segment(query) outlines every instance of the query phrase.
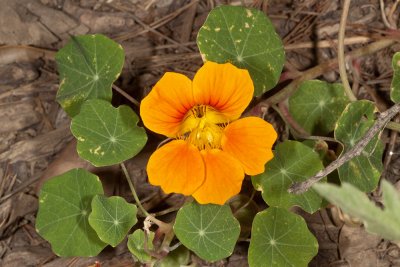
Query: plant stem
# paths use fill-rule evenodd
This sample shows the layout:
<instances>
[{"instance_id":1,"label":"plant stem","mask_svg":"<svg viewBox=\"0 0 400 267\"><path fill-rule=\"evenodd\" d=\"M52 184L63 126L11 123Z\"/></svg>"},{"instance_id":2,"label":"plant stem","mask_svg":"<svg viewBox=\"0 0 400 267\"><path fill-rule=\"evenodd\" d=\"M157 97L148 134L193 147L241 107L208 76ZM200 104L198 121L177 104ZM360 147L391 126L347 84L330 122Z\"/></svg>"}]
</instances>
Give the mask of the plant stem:
<instances>
[{"instance_id":1,"label":"plant stem","mask_svg":"<svg viewBox=\"0 0 400 267\"><path fill-rule=\"evenodd\" d=\"M132 103L136 106L138 107L140 106L139 102L128 94L123 90L114 84L113 83L112 88L123 96Z\"/></svg>"},{"instance_id":2,"label":"plant stem","mask_svg":"<svg viewBox=\"0 0 400 267\"><path fill-rule=\"evenodd\" d=\"M153 217L145 210L140 201L138 197L133 184L131 180L131 178L128 172L124 163L122 162L120 165L123 171L130 188L133 196L138 206L142 212L146 217Z\"/></svg>"},{"instance_id":3,"label":"plant stem","mask_svg":"<svg viewBox=\"0 0 400 267\"><path fill-rule=\"evenodd\" d=\"M389 109L379 115L373 126L369 129L363 137L358 141L356 145L336 160L329 164L326 168L307 180L299 183L295 183L289 188L288 192L296 194L300 194L306 192L312 185L320 180L341 166L355 157L360 155L366 146L374 137L396 114L400 112L400 103L397 103Z\"/></svg>"},{"instance_id":4,"label":"plant stem","mask_svg":"<svg viewBox=\"0 0 400 267\"><path fill-rule=\"evenodd\" d=\"M344 51L344 43L345 33L346 23L350 5L351 0L345 0L341 17L338 36L338 64L340 76L346 93L348 97L352 102L357 100L350 86L347 75L346 70L346 65Z\"/></svg>"}]
</instances>

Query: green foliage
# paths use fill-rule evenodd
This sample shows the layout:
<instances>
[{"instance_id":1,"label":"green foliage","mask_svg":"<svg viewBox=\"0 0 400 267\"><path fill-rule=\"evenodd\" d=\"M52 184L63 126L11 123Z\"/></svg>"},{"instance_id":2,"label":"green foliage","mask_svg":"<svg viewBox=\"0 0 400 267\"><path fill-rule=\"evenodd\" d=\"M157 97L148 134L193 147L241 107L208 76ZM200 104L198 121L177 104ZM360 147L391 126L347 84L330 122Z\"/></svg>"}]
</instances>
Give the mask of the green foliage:
<instances>
[{"instance_id":1,"label":"green foliage","mask_svg":"<svg viewBox=\"0 0 400 267\"><path fill-rule=\"evenodd\" d=\"M87 160L96 166L104 166L117 164L134 156L143 148L147 140L147 136L144 129L137 126L139 118L128 106L122 106L115 108L109 103L103 100L94 99L86 101L82 108L80 113L72 119L71 126L71 131L78 141L77 148L78 153L83 159Z\"/></svg>"},{"instance_id":2,"label":"green foliage","mask_svg":"<svg viewBox=\"0 0 400 267\"><path fill-rule=\"evenodd\" d=\"M338 170L340 180L354 185L365 192L369 192L375 189L377 185L383 168L382 163L383 146L378 135L370 141L370 142L362 152L361 155L356 157L342 165ZM337 123L335 131L335 138L344 144L344 153L351 149L365 134L374 123L374 113L376 110L375 106L372 102L365 100L361 100L349 104L343 112Z\"/></svg>"},{"instance_id":3,"label":"green foliage","mask_svg":"<svg viewBox=\"0 0 400 267\"><path fill-rule=\"evenodd\" d=\"M197 38L197 43L200 51L204 59L220 63L230 62L240 68L247 69L252 77L255 87L255 95L260 95L275 86L279 79L285 59L283 45L281 40L275 31L273 25L267 17L259 10L241 7L227 6L219 6L210 12L206 21L199 31Z\"/></svg>"},{"instance_id":4,"label":"green foliage","mask_svg":"<svg viewBox=\"0 0 400 267\"><path fill-rule=\"evenodd\" d=\"M302 128L311 134L325 135L333 131L336 123L349 101L341 84L332 84L318 80L312 80L303 82L293 95L289 99L289 110L291 115Z\"/></svg>"},{"instance_id":5,"label":"green foliage","mask_svg":"<svg viewBox=\"0 0 400 267\"><path fill-rule=\"evenodd\" d=\"M312 176L322 169L323 165L319 156L313 149L297 141L286 141L277 145L274 153L274 157L271 161L267 163L265 172L259 175L252 177L253 186L262 192L262 197L269 206L273 206L285 208L289 208L293 206L298 206L312 214L320 208L322 201L321 197L314 191L310 190L302 194L297 195L288 193L288 188L295 182L300 182L305 180Z\"/></svg>"},{"instance_id":6,"label":"green foliage","mask_svg":"<svg viewBox=\"0 0 400 267\"><path fill-rule=\"evenodd\" d=\"M201 205L194 202L182 207L177 214L174 226L174 231L177 237L181 242L185 246L196 253L201 258L208 261L216 261L230 256L232 252L240 233L240 226L238 221L233 216L229 206L225 205Z\"/></svg>"},{"instance_id":7,"label":"green foliage","mask_svg":"<svg viewBox=\"0 0 400 267\"><path fill-rule=\"evenodd\" d=\"M102 241L114 247L122 241L132 227L137 221L136 215L137 211L137 207L135 205L127 203L123 198L117 196L109 197L109 198L102 195L96 195L91 202L92 212L89 216L89 223L96 232Z\"/></svg>"},{"instance_id":8,"label":"green foliage","mask_svg":"<svg viewBox=\"0 0 400 267\"><path fill-rule=\"evenodd\" d=\"M190 253L188 249L187 249L183 246L179 246L179 247L171 252L164 258L155 264L155 267L166 267L181 266L187 266L190 260Z\"/></svg>"},{"instance_id":9,"label":"green foliage","mask_svg":"<svg viewBox=\"0 0 400 267\"><path fill-rule=\"evenodd\" d=\"M146 263L151 262L152 258L145 250L144 244L145 240L145 234L143 230L138 229L135 232L128 236L128 248L131 253L142 263ZM152 242L154 238L154 233L150 232L147 243L147 248L149 251L153 250L153 244Z\"/></svg>"},{"instance_id":10,"label":"green foliage","mask_svg":"<svg viewBox=\"0 0 400 267\"><path fill-rule=\"evenodd\" d=\"M400 101L400 52L396 52L398 53L395 53L392 59L393 77L391 84L391 89L390 96L392 101L396 103L399 103Z\"/></svg>"},{"instance_id":11,"label":"green foliage","mask_svg":"<svg viewBox=\"0 0 400 267\"><path fill-rule=\"evenodd\" d=\"M42 187L39 198L39 209L36 221L36 228L38 233L51 244L54 252L58 255L63 257L80 256L95 256L107 245L98 238L96 232L89 226L88 217L91 211L91 202L93 197L98 194L103 194L103 189L100 181L97 176L82 169L74 169L48 180Z\"/></svg>"},{"instance_id":12,"label":"green foliage","mask_svg":"<svg viewBox=\"0 0 400 267\"><path fill-rule=\"evenodd\" d=\"M318 244L316 238L310 233L304 220L301 216L291 213L285 209L279 208L271 207L257 214L253 222L252 233L248 255L249 267L275 267L287 266L306 267L311 259L318 253Z\"/></svg>"},{"instance_id":13,"label":"green foliage","mask_svg":"<svg viewBox=\"0 0 400 267\"><path fill-rule=\"evenodd\" d=\"M313 186L316 191L332 203L338 206L346 213L357 218L361 219L364 223L367 231L381 236L384 238L395 241L400 241L400 196L396 189L388 182L382 179L383 198L383 202L385 206L384 210L378 207L372 202L368 198L365 193L362 192L355 187L348 183L343 183L341 187L325 184L316 184Z\"/></svg>"},{"instance_id":14,"label":"green foliage","mask_svg":"<svg viewBox=\"0 0 400 267\"><path fill-rule=\"evenodd\" d=\"M94 35L85 35L74 37L56 54L56 59L60 76L60 87L57 94L57 100L68 114L73 117L79 113L81 105L85 100L90 99L97 98L111 101L112 93L112 84L118 77L122 69L124 62L124 52L121 46L110 39L100 34Z\"/></svg>"}]
</instances>

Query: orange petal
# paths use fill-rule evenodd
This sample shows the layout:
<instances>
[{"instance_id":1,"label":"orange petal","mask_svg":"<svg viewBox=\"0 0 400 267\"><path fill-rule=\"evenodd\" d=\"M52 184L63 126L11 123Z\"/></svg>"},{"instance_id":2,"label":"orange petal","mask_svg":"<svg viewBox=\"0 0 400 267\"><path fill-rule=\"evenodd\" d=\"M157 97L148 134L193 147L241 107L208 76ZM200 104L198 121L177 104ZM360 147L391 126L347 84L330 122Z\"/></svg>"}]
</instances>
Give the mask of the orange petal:
<instances>
[{"instance_id":1,"label":"orange petal","mask_svg":"<svg viewBox=\"0 0 400 267\"><path fill-rule=\"evenodd\" d=\"M171 72L167 72L157 83L146 97L142 101L140 107L140 114L144 124L147 128L155 132L166 136L173 137L178 133L181 123L187 111L194 106L194 101L191 80L185 76L181 74Z\"/></svg>"},{"instance_id":2,"label":"orange petal","mask_svg":"<svg viewBox=\"0 0 400 267\"><path fill-rule=\"evenodd\" d=\"M253 96L254 88L251 78L247 70L240 69L229 63L219 64L208 61L199 69L194 78L193 83L193 92L196 103L200 104L209 105L221 112L227 117L232 120L238 119L250 102Z\"/></svg>"},{"instance_id":3,"label":"orange petal","mask_svg":"<svg viewBox=\"0 0 400 267\"><path fill-rule=\"evenodd\" d=\"M201 186L205 178L205 169L203 160L200 153L196 147L182 140L174 140L161 147L152 154L147 165L147 172L150 184L161 186L165 193L180 193L186 195L190 195Z\"/></svg>"},{"instance_id":4,"label":"orange petal","mask_svg":"<svg viewBox=\"0 0 400 267\"><path fill-rule=\"evenodd\" d=\"M244 176L244 172L240 162L228 154L218 149L213 149L211 150L202 150L201 154L204 160L206 171L206 179L199 189L193 193L193 197L201 204L207 204L209 203L222 205L230 198L240 192L241 187Z\"/></svg>"},{"instance_id":5,"label":"orange petal","mask_svg":"<svg viewBox=\"0 0 400 267\"><path fill-rule=\"evenodd\" d=\"M256 117L247 117L233 122L224 129L224 134L222 140L222 149L237 159L242 163L245 173L249 175L255 175L264 172L264 165L273 158L272 147L277 138L277 134L272 125L260 118Z\"/></svg>"}]
</instances>

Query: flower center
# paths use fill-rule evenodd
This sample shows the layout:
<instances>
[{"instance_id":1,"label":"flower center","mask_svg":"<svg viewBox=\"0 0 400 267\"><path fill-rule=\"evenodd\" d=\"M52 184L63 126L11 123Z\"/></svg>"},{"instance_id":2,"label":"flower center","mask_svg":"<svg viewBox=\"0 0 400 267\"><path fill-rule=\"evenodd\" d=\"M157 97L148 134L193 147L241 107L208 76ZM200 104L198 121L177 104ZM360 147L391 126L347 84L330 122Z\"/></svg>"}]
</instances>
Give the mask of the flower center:
<instances>
[{"instance_id":1,"label":"flower center","mask_svg":"<svg viewBox=\"0 0 400 267\"><path fill-rule=\"evenodd\" d=\"M223 114L211 107L206 105L197 105L187 112L183 121L182 126L180 133L181 136L190 143L196 146L200 150L206 149L221 148L221 141L224 127L229 121Z\"/></svg>"}]
</instances>

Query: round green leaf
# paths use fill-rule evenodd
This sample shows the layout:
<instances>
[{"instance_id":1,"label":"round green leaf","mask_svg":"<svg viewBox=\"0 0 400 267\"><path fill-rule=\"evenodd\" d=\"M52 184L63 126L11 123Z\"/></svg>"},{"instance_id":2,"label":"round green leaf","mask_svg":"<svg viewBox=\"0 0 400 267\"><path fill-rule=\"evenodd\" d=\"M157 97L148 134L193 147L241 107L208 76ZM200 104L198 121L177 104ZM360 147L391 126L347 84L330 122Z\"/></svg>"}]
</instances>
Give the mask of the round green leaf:
<instances>
[{"instance_id":1,"label":"round green leaf","mask_svg":"<svg viewBox=\"0 0 400 267\"><path fill-rule=\"evenodd\" d=\"M292 194L287 191L290 186L295 182L299 182L304 181L315 174L324 167L319 156L313 149L297 141L286 141L277 145L274 153L274 157L266 166L265 172L259 175L252 177L253 186L262 192L262 197L269 206L273 206L285 208L289 208L293 206L298 206L310 213L313 213L319 209L323 199L312 189L302 194Z\"/></svg>"},{"instance_id":2,"label":"round green leaf","mask_svg":"<svg viewBox=\"0 0 400 267\"><path fill-rule=\"evenodd\" d=\"M36 228L38 233L51 244L54 252L59 256L65 257L78 256L83 256L87 257L96 255L107 245L98 238L96 232L89 226L88 217L91 211L91 202L93 197L98 194L103 194L102 184L97 176L83 169L74 169L53 178L44 183L39 196L39 209L36 221Z\"/></svg>"},{"instance_id":3,"label":"round green leaf","mask_svg":"<svg viewBox=\"0 0 400 267\"><path fill-rule=\"evenodd\" d=\"M88 99L98 98L110 101L112 96L112 84L119 76L124 63L124 52L122 46L102 35L98 34L94 35L85 35L74 37L56 54L56 60L60 77L60 87L57 96L57 100L68 114L72 117L78 114L81 106L84 101Z\"/></svg>"},{"instance_id":4,"label":"round green leaf","mask_svg":"<svg viewBox=\"0 0 400 267\"><path fill-rule=\"evenodd\" d=\"M220 63L230 62L240 68L248 69L255 87L255 95L260 95L275 86L279 79L285 59L284 51L282 42L275 30L273 25L263 12L255 9L233 6L219 6L210 12L206 21L199 31L197 38L197 43L200 51L203 57L208 60Z\"/></svg>"},{"instance_id":5,"label":"round green leaf","mask_svg":"<svg viewBox=\"0 0 400 267\"><path fill-rule=\"evenodd\" d=\"M98 195L93 198L91 206L92 208L92 212L89 216L89 222L91 226L96 232L102 241L114 247L122 241L132 227L137 221L136 215L137 211L137 207L135 205L127 203L125 199L117 196L110 197L108 198L102 195Z\"/></svg>"},{"instance_id":6,"label":"round green leaf","mask_svg":"<svg viewBox=\"0 0 400 267\"><path fill-rule=\"evenodd\" d=\"M153 259L152 258L148 253L147 254L144 248L145 235L143 230L139 229L138 228L135 232L128 236L128 248L129 250L140 262L145 263L149 262ZM153 244L152 242L154 238L154 233L150 231L150 234L148 238L147 246L148 250L153 250Z\"/></svg>"},{"instance_id":7,"label":"round green leaf","mask_svg":"<svg viewBox=\"0 0 400 267\"><path fill-rule=\"evenodd\" d=\"M240 226L238 221L233 216L229 206L225 205L221 206L211 204L207 205L203 205L193 202L181 208L177 214L174 226L174 232L182 244L197 254L201 258L208 261L216 261L227 257L231 255L240 233Z\"/></svg>"},{"instance_id":8,"label":"round green leaf","mask_svg":"<svg viewBox=\"0 0 400 267\"><path fill-rule=\"evenodd\" d=\"M349 102L348 98L346 95L342 84L333 84L317 80L310 80L302 83L298 89L289 99L289 111L291 115L302 128L311 134L325 135L333 131L336 123L345 107Z\"/></svg>"},{"instance_id":9,"label":"round green leaf","mask_svg":"<svg viewBox=\"0 0 400 267\"><path fill-rule=\"evenodd\" d=\"M94 99L88 101L83 105L80 113L72 119L71 126L71 131L78 141L77 148L78 154L84 159L96 166L105 166L117 164L134 156L143 148L147 140L147 136L144 129L137 126L138 116L127 106L121 106L115 109L109 102L102 100Z\"/></svg>"},{"instance_id":10,"label":"round green leaf","mask_svg":"<svg viewBox=\"0 0 400 267\"><path fill-rule=\"evenodd\" d=\"M361 155L356 157L342 165L338 170L340 180L354 185L364 192L369 192L375 189L378 184L381 173L383 169L382 159L383 151L383 146L378 136L375 136L365 148ZM344 144L344 153L351 149L364 135L374 123L374 114L376 108L373 102L365 100L350 103L343 112L337 123L335 131L335 138Z\"/></svg>"},{"instance_id":11,"label":"round green leaf","mask_svg":"<svg viewBox=\"0 0 400 267\"><path fill-rule=\"evenodd\" d=\"M280 208L271 207L266 210L257 214L253 222L252 233L248 255L249 267L280 267L285 266L306 267L311 260L318 252L318 244L316 239L309 231L306 223L302 217Z\"/></svg>"},{"instance_id":12,"label":"round green leaf","mask_svg":"<svg viewBox=\"0 0 400 267\"><path fill-rule=\"evenodd\" d=\"M400 52L396 52L398 53L395 53L392 59L393 77L391 84L391 91L390 96L392 101L396 103L399 103L400 101Z\"/></svg>"}]
</instances>

